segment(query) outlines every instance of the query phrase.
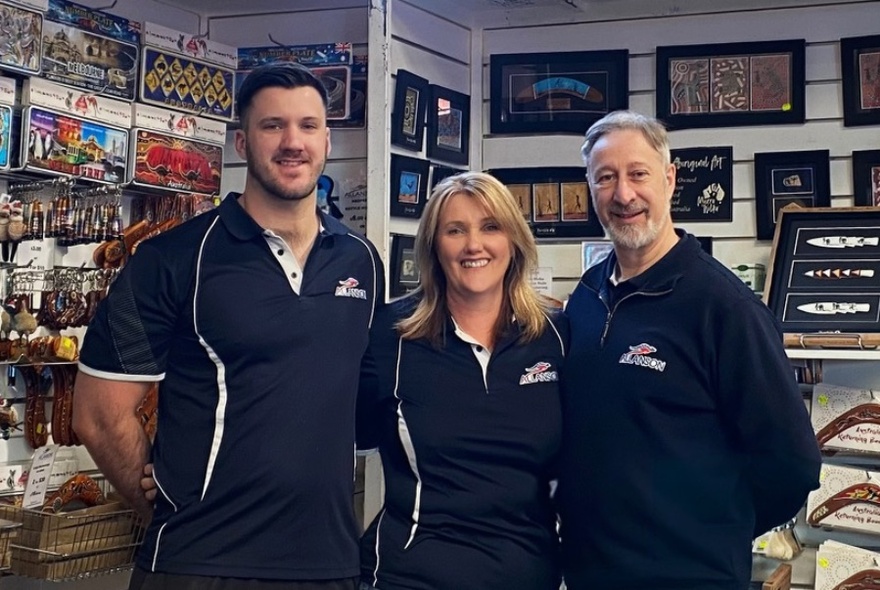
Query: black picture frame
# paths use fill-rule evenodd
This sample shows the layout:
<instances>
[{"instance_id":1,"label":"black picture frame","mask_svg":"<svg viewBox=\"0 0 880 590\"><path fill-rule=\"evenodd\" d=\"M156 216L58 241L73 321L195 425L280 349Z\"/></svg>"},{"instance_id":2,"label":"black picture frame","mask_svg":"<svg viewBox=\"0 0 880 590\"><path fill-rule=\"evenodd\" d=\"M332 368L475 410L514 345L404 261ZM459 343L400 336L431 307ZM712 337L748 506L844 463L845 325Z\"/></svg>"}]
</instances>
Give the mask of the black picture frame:
<instances>
[{"instance_id":1,"label":"black picture frame","mask_svg":"<svg viewBox=\"0 0 880 590\"><path fill-rule=\"evenodd\" d=\"M846 38L840 39L840 46L844 115L844 126L880 125L880 53L880 35Z\"/></svg>"},{"instance_id":2,"label":"black picture frame","mask_svg":"<svg viewBox=\"0 0 880 590\"><path fill-rule=\"evenodd\" d=\"M494 169L486 171L504 184L509 189L536 239L540 241L603 237L605 233L593 209L583 167L550 167L546 168L524 168Z\"/></svg>"},{"instance_id":3,"label":"black picture frame","mask_svg":"<svg viewBox=\"0 0 880 590\"><path fill-rule=\"evenodd\" d=\"M426 152L428 158L435 159L466 166L469 162L470 114L470 96L432 83L429 87L429 97L427 109L427 132L428 140Z\"/></svg>"},{"instance_id":4,"label":"black picture frame","mask_svg":"<svg viewBox=\"0 0 880 590\"><path fill-rule=\"evenodd\" d=\"M429 97L429 84L427 80L408 71L399 69L396 76L396 80L391 131L391 144L412 151L420 152L423 146L425 125L425 115Z\"/></svg>"},{"instance_id":5,"label":"black picture frame","mask_svg":"<svg viewBox=\"0 0 880 590\"><path fill-rule=\"evenodd\" d=\"M671 161L676 167L676 186L672 196L671 211L673 222L730 222L733 218L733 146L718 146L675 149L671 151Z\"/></svg>"},{"instance_id":6,"label":"black picture frame","mask_svg":"<svg viewBox=\"0 0 880 590\"><path fill-rule=\"evenodd\" d=\"M754 171L756 211L756 237L760 240L773 240L776 221L782 208L793 203L803 207L830 207L830 159L829 150L813 150L805 151L754 153Z\"/></svg>"},{"instance_id":7,"label":"black picture frame","mask_svg":"<svg viewBox=\"0 0 880 590\"><path fill-rule=\"evenodd\" d=\"M391 257L392 279L389 291L391 297L399 297L415 290L419 284L420 273L415 258L415 237L407 235L391 234Z\"/></svg>"},{"instance_id":8,"label":"black picture frame","mask_svg":"<svg viewBox=\"0 0 880 590\"><path fill-rule=\"evenodd\" d=\"M550 133L571 133L582 134L596 121L609 112L629 108L629 50L617 50L519 54L496 54L490 56L490 130L491 134Z\"/></svg>"},{"instance_id":9,"label":"black picture frame","mask_svg":"<svg viewBox=\"0 0 880 590\"><path fill-rule=\"evenodd\" d=\"M390 205L390 215L396 217L419 218L427 201L430 161L395 154L391 154L391 161L389 185Z\"/></svg>"},{"instance_id":10,"label":"black picture frame","mask_svg":"<svg viewBox=\"0 0 880 590\"><path fill-rule=\"evenodd\" d=\"M467 171L463 169L431 164L431 173L430 188L432 193L434 188L443 180L449 177Z\"/></svg>"},{"instance_id":11,"label":"black picture frame","mask_svg":"<svg viewBox=\"0 0 880 590\"><path fill-rule=\"evenodd\" d=\"M657 90L655 95L657 116L671 129L761 125L799 124L805 122L805 39L718 44L665 46L657 48L656 61Z\"/></svg>"},{"instance_id":12,"label":"black picture frame","mask_svg":"<svg viewBox=\"0 0 880 590\"><path fill-rule=\"evenodd\" d=\"M852 151L852 167L854 194L854 205L859 206L869 206L880 207L880 150Z\"/></svg>"},{"instance_id":13,"label":"black picture frame","mask_svg":"<svg viewBox=\"0 0 880 590\"><path fill-rule=\"evenodd\" d=\"M821 332L867 333L880 331L880 220L880 207L842 207L802 208L792 207L781 212L773 244L763 299L779 319L786 333L817 334Z\"/></svg>"}]
</instances>

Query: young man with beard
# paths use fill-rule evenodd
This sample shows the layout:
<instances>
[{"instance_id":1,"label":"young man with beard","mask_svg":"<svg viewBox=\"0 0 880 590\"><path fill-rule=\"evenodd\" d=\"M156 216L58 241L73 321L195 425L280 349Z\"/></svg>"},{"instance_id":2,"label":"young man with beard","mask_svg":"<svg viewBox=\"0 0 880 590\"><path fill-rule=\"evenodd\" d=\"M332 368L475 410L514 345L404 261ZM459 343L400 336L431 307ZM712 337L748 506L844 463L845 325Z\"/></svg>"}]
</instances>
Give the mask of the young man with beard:
<instances>
[{"instance_id":1,"label":"young man with beard","mask_svg":"<svg viewBox=\"0 0 880 590\"><path fill-rule=\"evenodd\" d=\"M140 245L102 302L84 340L75 395L74 428L108 479L145 518L152 519L132 576L131 589L226 589L353 590L359 573L356 520L353 511L354 431L355 395L374 311L384 299L382 262L371 244L316 208L316 183L330 151L330 134L326 124L327 93L318 79L305 68L287 62L258 67L247 77L237 97L241 128L235 132L235 149L248 162L244 193L228 195L217 208ZM159 382L159 423L152 449L134 412L152 383ZM144 498L139 479L149 460L159 490L154 507Z\"/></svg>"},{"instance_id":2,"label":"young man with beard","mask_svg":"<svg viewBox=\"0 0 880 590\"><path fill-rule=\"evenodd\" d=\"M733 274L702 250L694 237L674 228L670 211L677 170L671 162L666 131L658 121L632 112L614 112L591 126L582 150L596 214L614 244L613 254L584 274L565 309L571 323L571 344L563 380L564 440L559 495L565 581L569 590L650 588L656 590L745 590L750 582L751 539L797 514L809 491L818 487L820 456L800 392L783 348L780 324L764 304Z\"/></svg>"}]
</instances>

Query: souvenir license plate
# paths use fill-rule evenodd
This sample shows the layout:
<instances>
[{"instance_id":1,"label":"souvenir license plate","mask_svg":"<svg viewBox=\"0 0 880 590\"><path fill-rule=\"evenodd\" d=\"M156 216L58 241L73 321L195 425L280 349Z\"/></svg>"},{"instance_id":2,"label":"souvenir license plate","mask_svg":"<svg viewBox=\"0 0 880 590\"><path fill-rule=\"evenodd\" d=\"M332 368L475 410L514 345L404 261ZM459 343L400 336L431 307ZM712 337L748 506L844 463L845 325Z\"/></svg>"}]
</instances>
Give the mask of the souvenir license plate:
<instances>
[{"instance_id":1,"label":"souvenir license plate","mask_svg":"<svg viewBox=\"0 0 880 590\"><path fill-rule=\"evenodd\" d=\"M41 64L41 42L43 35L43 19L42 14L6 4L0 4L0 67L28 73L39 73Z\"/></svg>"},{"instance_id":2,"label":"souvenir license plate","mask_svg":"<svg viewBox=\"0 0 880 590\"><path fill-rule=\"evenodd\" d=\"M165 53L150 47L144 47L142 77L140 86L141 98L144 102L191 112L231 122L233 115L233 98L234 70L170 53Z\"/></svg>"},{"instance_id":3,"label":"souvenir license plate","mask_svg":"<svg viewBox=\"0 0 880 590\"><path fill-rule=\"evenodd\" d=\"M79 176L86 180L108 183L123 183L127 181L128 159L128 132L122 129L35 107L29 107L25 110L22 137L22 161L26 169L37 170L54 174Z\"/></svg>"},{"instance_id":4,"label":"souvenir license plate","mask_svg":"<svg viewBox=\"0 0 880 590\"><path fill-rule=\"evenodd\" d=\"M138 128L134 133L134 163L133 184L173 191L184 191L205 194L219 194L223 156L223 148L218 145L172 135L166 135Z\"/></svg>"}]
</instances>

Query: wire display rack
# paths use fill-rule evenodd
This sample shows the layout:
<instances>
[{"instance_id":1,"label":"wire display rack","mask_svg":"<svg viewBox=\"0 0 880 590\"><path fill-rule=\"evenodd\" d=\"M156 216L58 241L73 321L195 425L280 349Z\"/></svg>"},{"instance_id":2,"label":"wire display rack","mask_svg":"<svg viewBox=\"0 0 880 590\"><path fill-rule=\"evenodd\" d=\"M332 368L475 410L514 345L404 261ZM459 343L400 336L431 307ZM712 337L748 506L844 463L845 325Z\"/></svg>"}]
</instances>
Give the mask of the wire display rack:
<instances>
[{"instance_id":1,"label":"wire display rack","mask_svg":"<svg viewBox=\"0 0 880 590\"><path fill-rule=\"evenodd\" d=\"M21 524L16 538L9 542L10 552L10 570L13 574L51 581L63 581L87 577L131 568L136 550L143 538L144 528L137 514L120 503L111 501L107 504L56 514L32 510L20 510Z\"/></svg>"}]
</instances>

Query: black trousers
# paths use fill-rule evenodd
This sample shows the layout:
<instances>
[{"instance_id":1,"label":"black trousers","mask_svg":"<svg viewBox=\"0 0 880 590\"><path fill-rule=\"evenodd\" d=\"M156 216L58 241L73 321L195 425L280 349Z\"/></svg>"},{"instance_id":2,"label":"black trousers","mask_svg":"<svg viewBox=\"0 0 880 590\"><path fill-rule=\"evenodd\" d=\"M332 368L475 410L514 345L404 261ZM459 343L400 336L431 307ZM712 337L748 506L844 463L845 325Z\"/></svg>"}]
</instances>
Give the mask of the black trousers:
<instances>
[{"instance_id":1,"label":"black trousers","mask_svg":"<svg viewBox=\"0 0 880 590\"><path fill-rule=\"evenodd\" d=\"M227 578L205 576L179 575L149 572L139 568L135 568L132 573L129 590L358 590L359 577L333 580L316 580L294 581Z\"/></svg>"}]
</instances>

